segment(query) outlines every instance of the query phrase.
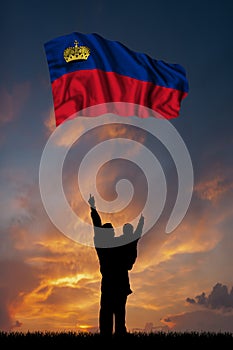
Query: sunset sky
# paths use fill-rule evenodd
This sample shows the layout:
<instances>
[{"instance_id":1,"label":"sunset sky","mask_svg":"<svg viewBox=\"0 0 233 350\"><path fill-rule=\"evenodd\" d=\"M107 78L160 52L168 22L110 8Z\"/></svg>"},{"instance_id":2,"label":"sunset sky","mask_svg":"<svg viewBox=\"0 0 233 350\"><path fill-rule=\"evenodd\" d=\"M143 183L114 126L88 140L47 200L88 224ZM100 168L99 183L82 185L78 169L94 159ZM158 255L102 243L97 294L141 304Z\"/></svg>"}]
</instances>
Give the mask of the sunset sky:
<instances>
[{"instance_id":1,"label":"sunset sky","mask_svg":"<svg viewBox=\"0 0 233 350\"><path fill-rule=\"evenodd\" d=\"M39 186L39 171L42 154L47 141L55 130L55 122L51 87L47 62L43 44L56 37L74 32L89 33L98 33L107 39L119 41L132 50L145 53L154 58L181 65L186 69L190 92L183 102L179 117L171 121L185 143L192 161L194 180L192 199L186 214L181 222L171 234L165 233L165 227L175 199L177 188L177 178L173 163L161 146L143 133L133 129L108 127L94 130L92 134L77 142L66 159L64 174L64 187L70 207L90 224L89 205L81 198L77 183L77 169L82 157L97 143L108 137L126 137L139 141L156 154L166 175L168 188L165 208L157 222L141 239L138 246L138 258L130 274L132 292L127 301L127 326L129 330L166 330L233 331L233 161L233 108L232 104L233 54L233 2L227 0L217 1L198 0L192 1L121 0L115 1L100 0L78 1L22 1L2 2L0 23L1 43L0 88L0 193L1 197L0 222L0 330L9 331L80 331L97 330L100 292L100 276L97 256L93 247L68 237L55 226L44 207ZM109 202L115 198L114 186L122 176L132 182L135 193L127 211L116 216L107 215L102 218L112 220L115 225L120 225L142 211L146 190L145 177L130 161L113 161L101 168L96 179L100 194ZM56 147L62 147L75 136L71 128ZM84 182L85 192L89 192L91 167ZM141 157L138 148L126 154L129 160L135 155ZM151 207L151 216L158 203L155 198L155 207ZM81 120L77 127L82 131L83 125ZM115 149L109 149L109 154L113 154ZM81 230L78 223L74 230Z\"/></svg>"}]
</instances>

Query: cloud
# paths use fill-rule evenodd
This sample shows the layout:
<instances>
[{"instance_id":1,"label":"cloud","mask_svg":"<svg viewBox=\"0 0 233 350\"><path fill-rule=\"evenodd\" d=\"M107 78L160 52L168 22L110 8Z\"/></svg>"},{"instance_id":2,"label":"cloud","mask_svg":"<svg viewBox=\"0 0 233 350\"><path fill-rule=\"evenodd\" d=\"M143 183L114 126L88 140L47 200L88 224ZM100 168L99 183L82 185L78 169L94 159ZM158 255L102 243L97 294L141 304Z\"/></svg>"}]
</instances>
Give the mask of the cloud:
<instances>
[{"instance_id":1,"label":"cloud","mask_svg":"<svg viewBox=\"0 0 233 350\"><path fill-rule=\"evenodd\" d=\"M15 327L20 325L20 322L14 320L16 314L19 309L23 301L25 293L26 293L36 286L38 277L36 277L36 272L33 267L23 262L18 259L12 260L1 260L0 267L1 282L0 295L0 330L8 331Z\"/></svg>"},{"instance_id":2,"label":"cloud","mask_svg":"<svg viewBox=\"0 0 233 350\"><path fill-rule=\"evenodd\" d=\"M28 222L36 218L37 215L41 215L42 204L40 198L38 189L37 184L33 183L32 177L30 173L25 169L14 166L6 168L2 168L0 172L0 179L1 181L0 192L2 200L0 206L0 227L6 229L12 225L19 223Z\"/></svg>"},{"instance_id":3,"label":"cloud","mask_svg":"<svg viewBox=\"0 0 233 350\"><path fill-rule=\"evenodd\" d=\"M193 299L187 298L186 300L188 303L200 305L213 309L233 309L233 286L230 292L228 292L228 290L227 286L220 283L216 283L216 284L213 288L210 294L206 296L204 292L199 295L198 295Z\"/></svg>"},{"instance_id":4,"label":"cloud","mask_svg":"<svg viewBox=\"0 0 233 350\"><path fill-rule=\"evenodd\" d=\"M222 198L224 194L232 190L233 188L232 175L232 170L230 169L227 173L217 169L217 170L214 175L214 177L212 173L205 178L207 179L202 179L202 181L196 184L194 190L199 198L209 201L215 204L218 200Z\"/></svg>"},{"instance_id":5,"label":"cloud","mask_svg":"<svg viewBox=\"0 0 233 350\"><path fill-rule=\"evenodd\" d=\"M195 304L196 303L194 299L188 297L186 300L187 302L191 304Z\"/></svg>"},{"instance_id":6,"label":"cloud","mask_svg":"<svg viewBox=\"0 0 233 350\"><path fill-rule=\"evenodd\" d=\"M1 256L6 261L16 261L14 269L10 269L13 276L20 274L24 267L31 271L31 278L20 285L20 289L16 289L10 301L3 296L10 293L11 284L6 275L6 290L1 291L0 305L4 328L19 327L24 330L35 329L71 328L76 325L95 325L98 318L99 288L100 277L95 251L70 241L50 223L41 202L38 188L27 184L27 173L21 174L10 169L4 178L1 187L5 196L3 201L8 209L1 211L1 222L5 221L11 227L1 234ZM224 222L232 210L230 206L212 207L213 201L217 203L229 193L230 185L219 172L219 180L213 181L213 194L207 178L196 187L195 197L182 224L170 235L164 235L163 220L141 241L139 258L132 274L132 286L135 293L129 301L130 321L136 327L139 321L143 326L146 320L160 320L161 314L174 313L164 318L165 324L170 327L176 326L185 328L185 321L189 319L190 325L197 326L195 317L203 316L203 321L209 317L215 318L215 312L219 312L216 318L219 322L215 327L219 328L222 309L214 308L220 298L215 292L215 301L209 301L209 307L200 304L202 294L198 292L199 300L192 297L191 293L198 284L205 290L206 277L216 273L216 258L210 268L206 266L206 261L211 251L218 247L225 231L219 228L219 224ZM125 171L123 163L120 168L112 163L100 169L98 183L103 189L102 193L110 197L113 191L109 194L107 190L115 180L121 177L123 171L136 181L134 167ZM70 171L64 179L69 185L71 207L78 210L84 220L89 220L89 209L77 195L70 181ZM79 143L84 145L80 152L86 151L93 141L104 140L105 136L103 130L99 134L95 131L92 138ZM126 129L109 129L113 136L126 137ZM178 313L183 307L193 308L189 315ZM50 133L53 131L53 111L51 111ZM205 294L202 300L205 304L209 296ZM188 294L187 304L182 303ZM138 317L135 317L136 311L136 304L138 308ZM138 181L137 186L140 187L142 181ZM228 322L232 321L228 312ZM205 327L212 326L209 321ZM229 250L231 240L227 245ZM206 189L207 194L202 196ZM230 263L230 250L228 257ZM224 192L219 190L224 187Z\"/></svg>"},{"instance_id":7,"label":"cloud","mask_svg":"<svg viewBox=\"0 0 233 350\"><path fill-rule=\"evenodd\" d=\"M187 331L210 332L233 332L233 314L225 314L217 313L213 311L209 310L200 310L192 312L188 312L175 315L170 315L168 320L167 316L160 321L169 327L173 331L179 331L183 332Z\"/></svg>"},{"instance_id":8,"label":"cloud","mask_svg":"<svg viewBox=\"0 0 233 350\"><path fill-rule=\"evenodd\" d=\"M17 326L23 331L39 329L45 327L51 330L68 328L77 323L77 317L82 318L82 324L85 319L79 315L85 313L86 321L92 324L91 315L93 319L98 313L99 291L100 278L96 254L93 249L74 243L62 235L49 225L43 233L40 229L37 235L33 229L33 225L26 225L23 229L19 223L18 228L16 225L9 230L5 234L1 233L1 251L5 247L7 251L1 255L0 273L1 277L0 300L0 329L8 331ZM91 313L92 305L96 305L95 313ZM61 326L61 319L65 321Z\"/></svg>"},{"instance_id":9,"label":"cloud","mask_svg":"<svg viewBox=\"0 0 233 350\"><path fill-rule=\"evenodd\" d=\"M6 169L1 172L1 193L5 195L1 212L1 227L0 236L1 240L0 251L1 256L0 273L1 278L0 299L0 329L8 331L17 327L21 330L53 329L53 325L61 329L61 319L65 313L67 329L77 323L77 318L84 320L80 315L84 306L88 305L88 310L84 314L89 324L96 324L93 320L98 313L98 295L100 278L96 253L92 248L75 243L66 237L54 227L47 216L42 204L37 184L31 184L31 179L23 172ZM93 309L93 315L91 314L92 304L96 306L97 310Z\"/></svg>"},{"instance_id":10,"label":"cloud","mask_svg":"<svg viewBox=\"0 0 233 350\"><path fill-rule=\"evenodd\" d=\"M56 126L55 117L54 108L52 107L49 112L47 119L45 119L44 124L46 128L47 134L49 134L49 135L55 130Z\"/></svg>"},{"instance_id":11,"label":"cloud","mask_svg":"<svg viewBox=\"0 0 233 350\"><path fill-rule=\"evenodd\" d=\"M174 331L188 331L227 332L233 332L233 287L229 293L227 286L220 283L216 283L208 295L204 292L198 295L194 298L186 298L187 306L191 307L190 311L164 316L160 321ZM193 308L197 308L198 309L193 311Z\"/></svg>"},{"instance_id":12,"label":"cloud","mask_svg":"<svg viewBox=\"0 0 233 350\"><path fill-rule=\"evenodd\" d=\"M6 88L0 87L0 103L1 107L0 116L0 123L3 124L13 121L21 112L21 111L28 99L30 90L30 84L29 82L25 82L20 84L16 84L12 87L11 91L6 90Z\"/></svg>"},{"instance_id":13,"label":"cloud","mask_svg":"<svg viewBox=\"0 0 233 350\"><path fill-rule=\"evenodd\" d=\"M146 139L146 134L142 129L138 130L135 126L129 125L124 124L124 119L122 116L122 124L114 124L111 118L111 115L102 115L96 118L103 118L103 124L96 127L92 127L91 122L93 117L77 117L73 119L65 121L63 124L58 127L57 135L53 140L57 146L67 147L77 141L80 141L80 138L83 137L86 147L90 147L94 141L96 144L109 139L114 139L123 138L135 140L140 143L144 143ZM47 118L44 123L46 129L46 133L50 134L56 129L54 109L52 108L49 113ZM86 133L87 128L90 128L85 137L83 135ZM80 147L84 146L81 143Z\"/></svg>"},{"instance_id":14,"label":"cloud","mask_svg":"<svg viewBox=\"0 0 233 350\"><path fill-rule=\"evenodd\" d=\"M151 310L157 308L159 314L170 318L171 322L168 327L172 328L175 324L173 321L172 313L175 315L182 313L186 313L186 308L193 310L206 308L200 305L197 306L197 302L191 293L196 290L195 295L201 295L197 289L198 284L204 288L208 288L208 280L213 286L216 280L216 276L222 277L224 275L224 280L231 280L231 259L230 255L231 247L231 229L232 225L227 224L230 233L227 235L226 227L221 226L231 217L232 208L226 207L210 209L211 204L206 204L201 207L202 199L193 198L190 209L185 218L175 232L170 235L164 235L162 229L159 225L150 233L142 238L139 244L139 249L138 260L131 275L132 287L137 296L137 305L146 308L148 313ZM223 310L208 308L209 312L212 310L218 312ZM187 304L183 303L187 297ZM220 257L223 255L224 260Z\"/></svg>"}]
</instances>

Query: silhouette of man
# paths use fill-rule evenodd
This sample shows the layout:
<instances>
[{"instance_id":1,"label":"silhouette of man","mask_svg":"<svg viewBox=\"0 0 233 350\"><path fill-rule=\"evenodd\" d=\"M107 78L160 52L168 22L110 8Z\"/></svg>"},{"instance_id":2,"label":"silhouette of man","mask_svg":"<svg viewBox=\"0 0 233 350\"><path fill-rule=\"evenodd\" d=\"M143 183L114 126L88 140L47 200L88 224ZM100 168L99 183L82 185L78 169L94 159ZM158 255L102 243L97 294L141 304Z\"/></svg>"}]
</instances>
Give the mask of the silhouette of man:
<instances>
[{"instance_id":1,"label":"silhouette of man","mask_svg":"<svg viewBox=\"0 0 233 350\"><path fill-rule=\"evenodd\" d=\"M120 237L115 237L115 232L111 223L102 224L101 218L96 209L94 197L90 195L90 197L88 201L90 205L92 222L94 227L94 242L100 266L100 272L102 276L101 281L101 292L99 316L99 326L100 334L106 336L111 336L113 333L113 322L115 319L115 335L119 335L121 336L127 334L126 323L126 307L127 297L133 292L131 291L128 271L132 269L137 257L137 243L141 236L144 223L144 218L141 214L141 216L136 229L134 232L132 224L125 224L123 228L123 233Z\"/></svg>"}]
</instances>

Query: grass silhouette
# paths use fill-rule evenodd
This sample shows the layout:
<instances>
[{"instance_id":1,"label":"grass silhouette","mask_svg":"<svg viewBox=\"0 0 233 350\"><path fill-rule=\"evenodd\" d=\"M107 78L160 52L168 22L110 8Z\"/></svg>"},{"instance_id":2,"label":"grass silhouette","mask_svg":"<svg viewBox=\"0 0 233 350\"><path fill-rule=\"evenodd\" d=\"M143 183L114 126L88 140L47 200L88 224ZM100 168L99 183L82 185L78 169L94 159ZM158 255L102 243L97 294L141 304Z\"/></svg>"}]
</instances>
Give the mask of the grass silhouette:
<instances>
[{"instance_id":1,"label":"grass silhouette","mask_svg":"<svg viewBox=\"0 0 233 350\"><path fill-rule=\"evenodd\" d=\"M0 345L2 349L4 345L10 346L31 345L41 346L45 345L56 346L60 346L65 345L66 347L75 346L88 346L92 345L96 346L105 344L112 345L130 344L130 346L163 346L186 345L195 345L193 346L202 345L233 345L233 333L223 332L211 333L213 332L164 332L142 333L144 332L129 333L123 337L117 337L114 335L110 338L107 339L102 337L97 333L79 332L81 333L71 332L25 332L27 333L19 332L0 332Z\"/></svg>"}]
</instances>

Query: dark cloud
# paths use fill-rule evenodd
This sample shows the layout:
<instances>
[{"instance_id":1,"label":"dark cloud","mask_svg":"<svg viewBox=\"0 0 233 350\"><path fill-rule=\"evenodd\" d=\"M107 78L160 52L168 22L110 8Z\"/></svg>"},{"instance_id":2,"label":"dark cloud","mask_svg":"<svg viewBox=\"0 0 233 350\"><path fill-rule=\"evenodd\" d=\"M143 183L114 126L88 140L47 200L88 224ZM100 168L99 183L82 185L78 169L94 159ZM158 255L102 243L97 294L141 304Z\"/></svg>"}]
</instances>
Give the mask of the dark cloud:
<instances>
[{"instance_id":1,"label":"dark cloud","mask_svg":"<svg viewBox=\"0 0 233 350\"><path fill-rule=\"evenodd\" d=\"M206 295L204 292L199 295L196 296L195 299L187 297L186 302L193 304L202 305L208 308L215 309L229 309L233 308L233 286L230 292L228 292L228 290L227 286L220 283L217 283L213 288L210 294Z\"/></svg>"},{"instance_id":2,"label":"dark cloud","mask_svg":"<svg viewBox=\"0 0 233 350\"><path fill-rule=\"evenodd\" d=\"M196 331L201 332L205 331L210 332L233 332L233 287L229 293L227 286L220 283L216 283L212 290L208 295L204 292L194 298L187 298L186 302L195 306L199 306L199 310L185 312L177 314L166 316L160 320L167 326L174 331Z\"/></svg>"},{"instance_id":3,"label":"dark cloud","mask_svg":"<svg viewBox=\"0 0 233 350\"><path fill-rule=\"evenodd\" d=\"M186 300L187 302L191 304L195 304L197 302L193 299L188 297Z\"/></svg>"},{"instance_id":4,"label":"dark cloud","mask_svg":"<svg viewBox=\"0 0 233 350\"><path fill-rule=\"evenodd\" d=\"M233 332L233 317L232 313L220 313L215 310L196 310L198 311L182 313L175 315L169 317L170 321L171 322L166 322L167 317L160 321L166 324L170 327L169 323L172 322L172 331L179 331L183 332L187 331L210 332Z\"/></svg>"}]
</instances>

